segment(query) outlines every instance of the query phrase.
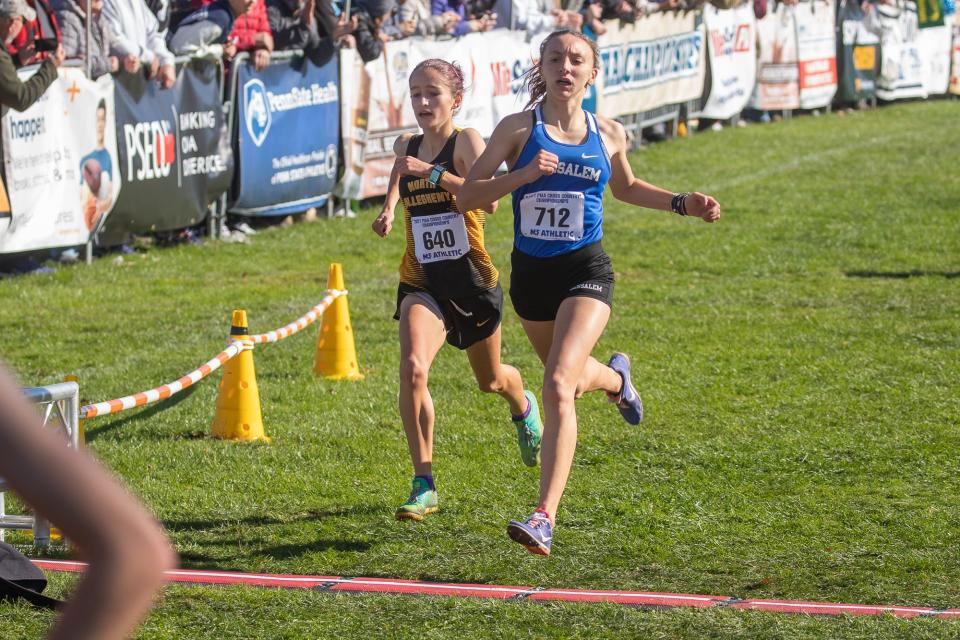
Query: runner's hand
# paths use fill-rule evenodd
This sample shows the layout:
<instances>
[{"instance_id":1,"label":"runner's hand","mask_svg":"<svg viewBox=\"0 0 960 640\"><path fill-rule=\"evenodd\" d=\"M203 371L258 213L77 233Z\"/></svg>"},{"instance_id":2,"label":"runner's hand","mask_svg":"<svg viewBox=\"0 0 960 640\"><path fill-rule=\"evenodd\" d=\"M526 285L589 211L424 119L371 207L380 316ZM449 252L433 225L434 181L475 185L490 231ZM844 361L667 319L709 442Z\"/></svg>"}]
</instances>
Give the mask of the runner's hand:
<instances>
[{"instance_id":1,"label":"runner's hand","mask_svg":"<svg viewBox=\"0 0 960 640\"><path fill-rule=\"evenodd\" d=\"M528 183L536 180L542 176L554 174L557 170L559 160L557 155L541 149L533 159L523 169L526 173Z\"/></svg>"},{"instance_id":2,"label":"runner's hand","mask_svg":"<svg viewBox=\"0 0 960 640\"><path fill-rule=\"evenodd\" d=\"M429 176L433 166L412 156L400 156L395 162L395 167L399 174L424 178Z\"/></svg>"},{"instance_id":3,"label":"runner's hand","mask_svg":"<svg viewBox=\"0 0 960 640\"><path fill-rule=\"evenodd\" d=\"M381 237L386 237L392 229L394 215L393 211L383 210L380 215L376 218L372 224L372 228L375 233Z\"/></svg>"},{"instance_id":4,"label":"runner's hand","mask_svg":"<svg viewBox=\"0 0 960 640\"><path fill-rule=\"evenodd\" d=\"M720 204L712 197L698 192L694 192L687 196L684 202L685 209L688 215L698 217L709 223L714 222L720 218L721 212Z\"/></svg>"}]
</instances>

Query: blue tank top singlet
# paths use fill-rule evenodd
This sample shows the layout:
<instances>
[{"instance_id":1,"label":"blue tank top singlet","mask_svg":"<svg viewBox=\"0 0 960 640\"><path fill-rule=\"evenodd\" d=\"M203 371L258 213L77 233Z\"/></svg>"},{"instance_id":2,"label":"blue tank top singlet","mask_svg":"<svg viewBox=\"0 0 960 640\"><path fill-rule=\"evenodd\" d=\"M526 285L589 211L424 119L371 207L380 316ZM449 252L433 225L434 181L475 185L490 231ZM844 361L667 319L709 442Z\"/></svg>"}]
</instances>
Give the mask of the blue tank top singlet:
<instances>
[{"instance_id":1,"label":"blue tank top singlet","mask_svg":"<svg viewBox=\"0 0 960 640\"><path fill-rule=\"evenodd\" d=\"M543 121L541 106L537 105L534 111L534 126L514 168L522 168L532 160L540 149L556 154L560 160L555 174L541 177L533 182L524 185L512 192L514 219L514 245L518 251L536 257L549 257L569 253L599 241L602 236L602 196L612 171L610 161L600 135L596 118L593 114L583 111L588 127L587 140L581 144L569 144L558 142L550 138Z\"/></svg>"}]
</instances>

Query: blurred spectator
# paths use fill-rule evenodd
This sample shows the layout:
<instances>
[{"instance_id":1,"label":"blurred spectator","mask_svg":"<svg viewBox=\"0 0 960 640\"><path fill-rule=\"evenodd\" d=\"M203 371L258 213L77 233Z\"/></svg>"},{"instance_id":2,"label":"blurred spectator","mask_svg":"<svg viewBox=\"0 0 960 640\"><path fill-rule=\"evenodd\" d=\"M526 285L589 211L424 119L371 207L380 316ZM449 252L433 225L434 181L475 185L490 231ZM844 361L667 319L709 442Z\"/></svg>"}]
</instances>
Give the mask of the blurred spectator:
<instances>
[{"instance_id":1,"label":"blurred spectator","mask_svg":"<svg viewBox=\"0 0 960 640\"><path fill-rule=\"evenodd\" d=\"M104 0L103 13L106 17L114 39L111 45L111 54L118 56L123 70L129 73L138 73L143 66L148 78L156 78L161 87L165 89L171 88L175 80L174 56L167 48L165 41L159 30L159 24L156 17L147 6L144 0Z\"/></svg>"},{"instance_id":2,"label":"blurred spectator","mask_svg":"<svg viewBox=\"0 0 960 640\"><path fill-rule=\"evenodd\" d=\"M583 23L583 16L579 13L560 9L553 0L512 0L513 21L515 29L527 31L527 37L559 29L568 29L574 31L580 31Z\"/></svg>"},{"instance_id":3,"label":"blurred spectator","mask_svg":"<svg viewBox=\"0 0 960 640\"><path fill-rule=\"evenodd\" d=\"M171 16L170 7L170 0L145 0L146 5L157 19L158 23L158 32L166 39L170 23Z\"/></svg>"},{"instance_id":4,"label":"blurred spectator","mask_svg":"<svg viewBox=\"0 0 960 640\"><path fill-rule=\"evenodd\" d=\"M492 30L496 23L496 16L489 11L473 18L467 12L467 0L431 0L431 15L442 18L443 32L456 36L461 36L471 32L480 32Z\"/></svg>"},{"instance_id":5,"label":"blurred spectator","mask_svg":"<svg viewBox=\"0 0 960 640\"><path fill-rule=\"evenodd\" d=\"M627 23L634 23L638 15L638 11L632 0L585 0L585 12L589 19L598 21L617 20ZM639 15L642 16L645 12L641 9ZM606 29L601 27L601 33ZM591 29L595 24L591 22Z\"/></svg>"},{"instance_id":6,"label":"blurred spectator","mask_svg":"<svg viewBox=\"0 0 960 640\"><path fill-rule=\"evenodd\" d=\"M61 40L60 32L54 12L46 0L28 0L27 5L35 11L32 19L24 22L24 26L6 47L18 67L36 63L47 57L50 52L54 51Z\"/></svg>"},{"instance_id":7,"label":"blurred spectator","mask_svg":"<svg viewBox=\"0 0 960 640\"><path fill-rule=\"evenodd\" d=\"M433 16L429 6L425 0L398 0L396 7L389 18L383 25L383 30L393 39L400 39L414 35L419 36L430 36L446 32L444 28L444 19L440 16Z\"/></svg>"},{"instance_id":8,"label":"blurred spectator","mask_svg":"<svg viewBox=\"0 0 960 640\"><path fill-rule=\"evenodd\" d=\"M357 51L363 61L368 62L375 59L381 55L383 48L383 42L390 38L380 30L382 25L389 17L393 10L394 0L358 0L352 17L357 17L357 26L353 33Z\"/></svg>"},{"instance_id":9,"label":"blurred spectator","mask_svg":"<svg viewBox=\"0 0 960 640\"><path fill-rule=\"evenodd\" d=\"M6 50L0 52L0 113L5 112L8 107L20 111L27 109L40 97L57 77L57 68L64 59L63 48L58 44L52 55L44 60L35 74L24 83L19 79L13 59ZM6 47L24 27L24 23L35 20L35 11L27 5L25 0L0 0L0 37Z\"/></svg>"},{"instance_id":10,"label":"blurred spectator","mask_svg":"<svg viewBox=\"0 0 960 640\"><path fill-rule=\"evenodd\" d=\"M245 14L238 14L231 32L228 37L228 41L233 42L238 52L248 52L255 69L259 71L267 67L274 47L274 41L265 6L264 0L254 0L253 4Z\"/></svg>"},{"instance_id":11,"label":"blurred spectator","mask_svg":"<svg viewBox=\"0 0 960 640\"><path fill-rule=\"evenodd\" d=\"M200 51L209 50L214 51L212 45L222 46L222 52L225 57L232 57L236 52L236 44L227 40L237 17L244 15L252 8L255 0L216 0L182 18L169 36L170 47L178 55L194 54Z\"/></svg>"},{"instance_id":12,"label":"blurred spectator","mask_svg":"<svg viewBox=\"0 0 960 640\"><path fill-rule=\"evenodd\" d=\"M86 60L89 56L92 77L96 78L104 74L117 71L119 67L118 57L109 55L112 38L110 29L102 12L103 0L90 0L91 22L91 52L87 52L86 0L58 0L55 4L56 13L62 36L62 45L67 59L77 58Z\"/></svg>"},{"instance_id":13,"label":"blurred spectator","mask_svg":"<svg viewBox=\"0 0 960 640\"><path fill-rule=\"evenodd\" d=\"M276 49L283 50L300 49L318 65L323 65L332 57L336 49L336 42L354 30L353 24L339 21L331 37L320 33L320 22L317 15L317 0L267 0L267 14Z\"/></svg>"}]
</instances>

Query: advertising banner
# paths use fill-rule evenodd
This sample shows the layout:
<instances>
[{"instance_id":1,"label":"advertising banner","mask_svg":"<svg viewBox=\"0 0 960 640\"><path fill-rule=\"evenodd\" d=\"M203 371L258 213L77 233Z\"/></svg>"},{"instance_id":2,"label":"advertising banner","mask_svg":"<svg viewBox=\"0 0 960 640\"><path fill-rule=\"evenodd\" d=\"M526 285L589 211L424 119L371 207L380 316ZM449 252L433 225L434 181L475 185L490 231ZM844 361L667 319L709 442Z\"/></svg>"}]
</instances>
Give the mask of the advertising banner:
<instances>
[{"instance_id":1,"label":"advertising banner","mask_svg":"<svg viewBox=\"0 0 960 640\"><path fill-rule=\"evenodd\" d=\"M597 113L611 118L644 112L664 106L698 99L703 95L707 58L704 28L698 11L655 13L630 24L609 21L607 32L598 39L601 58L601 72L598 77L597 90Z\"/></svg>"},{"instance_id":2,"label":"advertising banner","mask_svg":"<svg viewBox=\"0 0 960 640\"><path fill-rule=\"evenodd\" d=\"M876 22L875 32L880 33L881 47L881 65L877 85L877 96L884 100L891 100L926 97L926 91L923 84L924 66L920 53L919 42L919 33L916 4L911 0L895 5L882 4L871 5L866 20Z\"/></svg>"},{"instance_id":3,"label":"advertising banner","mask_svg":"<svg viewBox=\"0 0 960 640\"><path fill-rule=\"evenodd\" d=\"M797 33L797 50L799 70L799 101L801 109L815 109L829 106L837 89L835 14L835 0L803 0L796 5L795 14Z\"/></svg>"},{"instance_id":4,"label":"advertising banner","mask_svg":"<svg viewBox=\"0 0 960 640\"><path fill-rule=\"evenodd\" d=\"M206 215L208 205L228 189L232 175L232 160L220 97L221 71L219 65L204 61L193 61L180 68L174 86L167 90L160 89L156 82L147 80L142 74L119 74L116 79L116 118L120 161L118 171L124 183L124 189L101 235L104 245L122 238L124 234L178 229L199 223Z\"/></svg>"},{"instance_id":5,"label":"advertising banner","mask_svg":"<svg viewBox=\"0 0 960 640\"><path fill-rule=\"evenodd\" d=\"M257 72L249 62L239 63L234 72L238 74L234 102L237 107L235 122L238 145L236 193L229 211L246 215L282 215L324 204L336 182L338 169L339 113L338 63L334 58L321 68L303 55L275 61L262 71Z\"/></svg>"},{"instance_id":6,"label":"advertising banner","mask_svg":"<svg viewBox=\"0 0 960 640\"><path fill-rule=\"evenodd\" d=\"M926 29L945 25L945 14L943 0L916 0L918 19L918 24L920 29Z\"/></svg>"},{"instance_id":7,"label":"advertising banner","mask_svg":"<svg viewBox=\"0 0 960 640\"><path fill-rule=\"evenodd\" d=\"M703 117L721 120L729 119L742 111L752 94L756 78L756 21L752 5L747 2L734 9L720 10L708 2L703 9L703 16L707 37L709 60L709 94L701 111Z\"/></svg>"},{"instance_id":8,"label":"advertising banner","mask_svg":"<svg viewBox=\"0 0 960 640\"><path fill-rule=\"evenodd\" d=\"M921 27L918 36L918 44L921 58L924 64L923 73L923 87L928 95L941 95L948 92L950 81L951 54L953 46L953 33L952 26L954 15L943 16L944 25L925 28Z\"/></svg>"},{"instance_id":9,"label":"advertising banner","mask_svg":"<svg viewBox=\"0 0 960 640\"><path fill-rule=\"evenodd\" d=\"M522 32L499 30L483 34L471 34L455 40L437 41L410 38L386 43L382 57L363 65L351 50L341 50L341 123L343 135L345 173L336 192L343 198L361 199L385 194L394 160L393 146L397 136L418 131L409 96L409 76L418 63L429 58L438 58L457 63L465 75L465 95L459 111L453 118L457 126L474 128L487 138L500 118L522 109L527 97L522 90L521 76L530 66L541 39L527 43Z\"/></svg>"},{"instance_id":10,"label":"advertising banner","mask_svg":"<svg viewBox=\"0 0 960 640\"><path fill-rule=\"evenodd\" d=\"M777 3L775 11L768 12L762 19L757 21L758 45L758 59L757 80L751 102L752 107L762 110L792 110L800 107L800 94L797 37L795 14L796 6L789 6L783 3Z\"/></svg>"},{"instance_id":11,"label":"advertising banner","mask_svg":"<svg viewBox=\"0 0 960 640\"><path fill-rule=\"evenodd\" d=\"M877 75L879 68L879 38L864 27L862 9L858 0L841 0L838 10L837 24L838 38L837 60L838 64L838 88L837 99L844 102L854 102L871 99L875 96Z\"/></svg>"},{"instance_id":12,"label":"advertising banner","mask_svg":"<svg viewBox=\"0 0 960 640\"><path fill-rule=\"evenodd\" d=\"M118 163L114 117L114 85L110 76L103 76L96 81L87 80L81 68L62 67L59 76L35 104L22 113L9 110L1 121L5 168L11 215L0 218L0 253L24 251L85 244L108 215L120 191L121 182L117 173ZM35 71L34 67L18 72L22 81L29 78Z\"/></svg>"},{"instance_id":13,"label":"advertising banner","mask_svg":"<svg viewBox=\"0 0 960 640\"><path fill-rule=\"evenodd\" d=\"M957 20L955 15L955 23L952 28L954 36L951 52L951 70L949 90L951 94L960 95L960 20Z\"/></svg>"}]
</instances>

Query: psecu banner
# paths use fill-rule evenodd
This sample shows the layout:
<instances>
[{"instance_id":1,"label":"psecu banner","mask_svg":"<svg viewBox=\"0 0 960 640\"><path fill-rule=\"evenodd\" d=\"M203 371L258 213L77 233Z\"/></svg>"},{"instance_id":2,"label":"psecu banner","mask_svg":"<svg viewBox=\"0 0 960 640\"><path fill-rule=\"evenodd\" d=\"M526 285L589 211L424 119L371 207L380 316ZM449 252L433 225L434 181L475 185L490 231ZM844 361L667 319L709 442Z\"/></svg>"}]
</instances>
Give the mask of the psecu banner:
<instances>
[{"instance_id":1,"label":"psecu banner","mask_svg":"<svg viewBox=\"0 0 960 640\"><path fill-rule=\"evenodd\" d=\"M248 61L237 67L237 94L234 104L238 105L236 122L238 145L238 177L235 196L229 210L246 215L283 215L325 203L336 182L338 169L339 111L340 96L337 59L333 59L320 68L307 57L297 56L276 61L258 73Z\"/></svg>"},{"instance_id":2,"label":"psecu banner","mask_svg":"<svg viewBox=\"0 0 960 640\"><path fill-rule=\"evenodd\" d=\"M101 235L102 244L109 244L122 238L124 234L179 229L198 223L204 219L209 204L227 190L232 176L232 158L229 145L224 142L226 128L220 96L221 71L218 64L197 60L181 66L172 89L164 90L141 74L120 73L116 77L116 121L120 160L118 171L124 182L124 189Z\"/></svg>"},{"instance_id":3,"label":"psecu banner","mask_svg":"<svg viewBox=\"0 0 960 640\"><path fill-rule=\"evenodd\" d=\"M17 252L84 244L102 223L110 211L120 191L120 183L116 170L118 161L114 123L114 83L108 75L94 81L88 80L80 68L61 68L57 79L33 106L21 113L9 110L2 120L3 150L11 216L0 219L0 253ZM25 80L34 73L36 67L20 70L20 79Z\"/></svg>"}]
</instances>

